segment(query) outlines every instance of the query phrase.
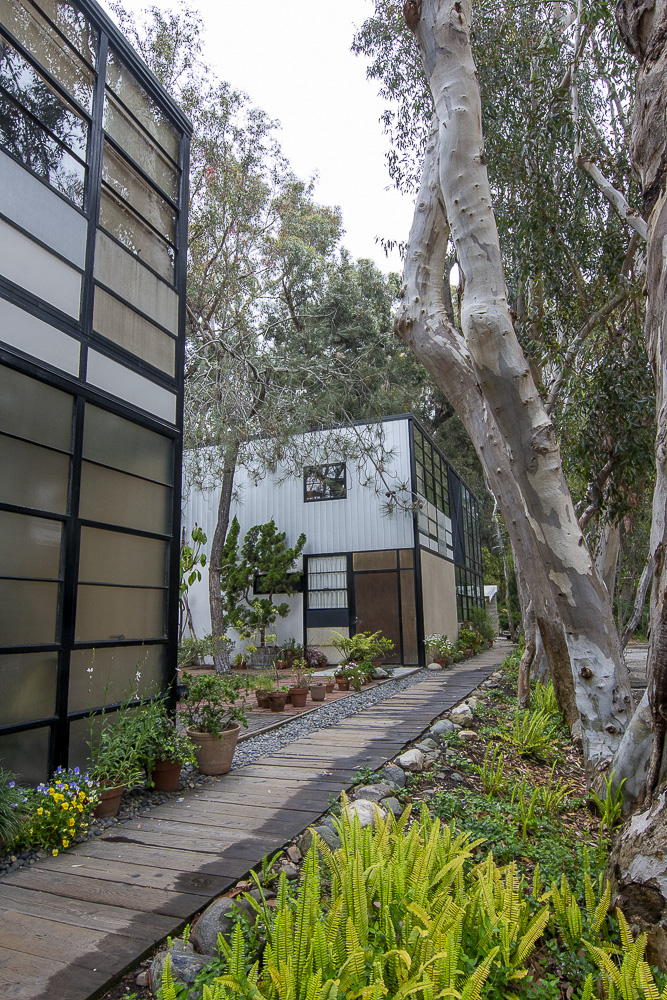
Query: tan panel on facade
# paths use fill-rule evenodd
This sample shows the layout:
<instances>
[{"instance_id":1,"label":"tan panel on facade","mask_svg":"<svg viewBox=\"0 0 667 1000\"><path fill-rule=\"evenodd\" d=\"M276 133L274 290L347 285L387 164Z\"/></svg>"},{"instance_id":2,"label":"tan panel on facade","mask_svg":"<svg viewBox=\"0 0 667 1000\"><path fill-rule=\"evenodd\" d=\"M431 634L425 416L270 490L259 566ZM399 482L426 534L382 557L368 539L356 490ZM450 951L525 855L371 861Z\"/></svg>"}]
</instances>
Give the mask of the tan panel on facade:
<instances>
[{"instance_id":1,"label":"tan panel on facade","mask_svg":"<svg viewBox=\"0 0 667 1000\"><path fill-rule=\"evenodd\" d=\"M397 564L396 553L394 550L378 550L380 551L362 552L357 552L353 554L353 567L354 571L384 570L395 569Z\"/></svg>"},{"instance_id":2,"label":"tan panel on facade","mask_svg":"<svg viewBox=\"0 0 667 1000\"><path fill-rule=\"evenodd\" d=\"M332 633L335 631L346 638L349 637L349 627L342 627L322 626L322 627L307 628L307 645L316 647L321 650L327 657L329 663L334 664L340 663L342 659L340 652L332 646L328 644Z\"/></svg>"},{"instance_id":3,"label":"tan panel on facade","mask_svg":"<svg viewBox=\"0 0 667 1000\"><path fill-rule=\"evenodd\" d=\"M453 642L458 636L458 629L455 574L455 568L453 563L433 553L421 549L422 591L424 622L424 634L446 634Z\"/></svg>"},{"instance_id":4,"label":"tan panel on facade","mask_svg":"<svg viewBox=\"0 0 667 1000\"><path fill-rule=\"evenodd\" d=\"M414 549L406 549L399 552L400 569L410 569L414 568Z\"/></svg>"},{"instance_id":5,"label":"tan panel on facade","mask_svg":"<svg viewBox=\"0 0 667 1000\"><path fill-rule=\"evenodd\" d=\"M354 574L354 583L356 618L356 631L374 632L379 631L394 643L394 651L384 658L389 663L402 663L398 577L398 573L394 570L389 572L380 573L376 572L358 573Z\"/></svg>"},{"instance_id":6,"label":"tan panel on facade","mask_svg":"<svg viewBox=\"0 0 667 1000\"><path fill-rule=\"evenodd\" d=\"M413 569L401 570L400 576L401 588L401 610L403 645L403 665L419 664L419 651L417 631L415 582Z\"/></svg>"}]
</instances>

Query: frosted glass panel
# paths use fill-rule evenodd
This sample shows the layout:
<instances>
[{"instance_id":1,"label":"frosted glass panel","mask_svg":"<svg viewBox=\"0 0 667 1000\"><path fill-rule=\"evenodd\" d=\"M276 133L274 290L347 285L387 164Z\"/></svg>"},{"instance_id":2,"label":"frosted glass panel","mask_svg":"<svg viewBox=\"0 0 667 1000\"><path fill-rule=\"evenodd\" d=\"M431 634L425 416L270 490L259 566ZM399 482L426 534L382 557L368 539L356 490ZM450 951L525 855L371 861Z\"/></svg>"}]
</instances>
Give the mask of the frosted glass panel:
<instances>
[{"instance_id":1,"label":"frosted glass panel","mask_svg":"<svg viewBox=\"0 0 667 1000\"><path fill-rule=\"evenodd\" d=\"M105 143L103 165L103 179L122 199L130 204L132 208L155 228L161 236L175 245L176 236L176 213L168 204L113 148L109 143Z\"/></svg>"},{"instance_id":2,"label":"frosted glass panel","mask_svg":"<svg viewBox=\"0 0 667 1000\"><path fill-rule=\"evenodd\" d=\"M0 19L12 32L15 36L37 59L87 111L91 110L94 74L78 55L50 28L39 14L31 6L28 0L0 0Z\"/></svg>"},{"instance_id":3,"label":"frosted glass panel","mask_svg":"<svg viewBox=\"0 0 667 1000\"><path fill-rule=\"evenodd\" d=\"M151 696L163 688L166 672L167 646L158 645L138 646L106 647L93 650L75 650L71 653L69 691L69 711L73 712L121 702L138 688L141 697ZM139 680L135 680L138 672Z\"/></svg>"},{"instance_id":4,"label":"frosted glass panel","mask_svg":"<svg viewBox=\"0 0 667 1000\"><path fill-rule=\"evenodd\" d=\"M69 469L69 457L29 443L10 438L0 434L0 501L6 503L62 514L66 513Z\"/></svg>"},{"instance_id":5,"label":"frosted glass panel","mask_svg":"<svg viewBox=\"0 0 667 1000\"><path fill-rule=\"evenodd\" d=\"M80 267L84 267L87 227L86 219L7 155L0 151L0 211L10 219Z\"/></svg>"},{"instance_id":6,"label":"frosted glass panel","mask_svg":"<svg viewBox=\"0 0 667 1000\"><path fill-rule=\"evenodd\" d=\"M56 580L60 578L61 522L0 510L0 576L13 576L27 578L50 578Z\"/></svg>"},{"instance_id":7,"label":"frosted glass panel","mask_svg":"<svg viewBox=\"0 0 667 1000\"><path fill-rule=\"evenodd\" d=\"M81 527L81 550L79 572L79 581L84 582L109 583L144 586L162 587L167 585L167 563L170 545L165 541L87 527Z\"/></svg>"},{"instance_id":8,"label":"frosted glass panel","mask_svg":"<svg viewBox=\"0 0 667 1000\"><path fill-rule=\"evenodd\" d=\"M78 592L76 630L76 641L91 641L129 639L158 638L166 636L166 591L148 589L79 585Z\"/></svg>"},{"instance_id":9,"label":"frosted glass panel","mask_svg":"<svg viewBox=\"0 0 667 1000\"><path fill-rule=\"evenodd\" d=\"M96 462L149 479L169 485L173 482L172 459L172 441L168 438L103 409L87 404L85 415L83 457Z\"/></svg>"},{"instance_id":10,"label":"frosted glass panel","mask_svg":"<svg viewBox=\"0 0 667 1000\"><path fill-rule=\"evenodd\" d=\"M23 645L43 643L54 643L56 639L56 617L58 593L58 584L29 581L5 580L0 579L0 606L2 610L0 617L0 645Z\"/></svg>"},{"instance_id":11,"label":"frosted glass panel","mask_svg":"<svg viewBox=\"0 0 667 1000\"><path fill-rule=\"evenodd\" d=\"M172 289L146 268L131 254L117 244L99 229L96 236L96 243L94 273L95 278L175 335L178 333L178 297Z\"/></svg>"},{"instance_id":12,"label":"frosted glass panel","mask_svg":"<svg viewBox=\"0 0 667 1000\"><path fill-rule=\"evenodd\" d=\"M104 720L100 717L88 718L72 721L69 728L69 767L79 767L85 772L90 765L88 741L91 736L91 730L94 737L98 735Z\"/></svg>"},{"instance_id":13,"label":"frosted glass panel","mask_svg":"<svg viewBox=\"0 0 667 1000\"><path fill-rule=\"evenodd\" d=\"M108 55L106 74L106 82L147 131L154 137L167 152L174 162L178 163L179 133L139 83L134 76L122 63L114 52L110 51Z\"/></svg>"},{"instance_id":14,"label":"frosted glass panel","mask_svg":"<svg viewBox=\"0 0 667 1000\"><path fill-rule=\"evenodd\" d=\"M0 261L0 272L7 278L69 315L78 319L81 288L81 275L72 268L8 224L0 219L0 241L3 251Z\"/></svg>"},{"instance_id":15,"label":"frosted glass panel","mask_svg":"<svg viewBox=\"0 0 667 1000\"><path fill-rule=\"evenodd\" d=\"M88 354L87 377L88 382L109 393L130 403L134 406L173 424L176 419L176 395L126 367L95 351L89 350Z\"/></svg>"},{"instance_id":16,"label":"frosted glass panel","mask_svg":"<svg viewBox=\"0 0 667 1000\"><path fill-rule=\"evenodd\" d=\"M0 698L0 726L12 725L53 716L55 712L57 661L58 654L54 651L44 653L12 654L0 655L0 677L2 677L2 698Z\"/></svg>"},{"instance_id":17,"label":"frosted glass panel","mask_svg":"<svg viewBox=\"0 0 667 1000\"><path fill-rule=\"evenodd\" d=\"M96 332L173 377L175 372L175 340L101 288L96 286L95 293L93 327Z\"/></svg>"},{"instance_id":18,"label":"frosted glass panel","mask_svg":"<svg viewBox=\"0 0 667 1000\"><path fill-rule=\"evenodd\" d=\"M71 451L72 396L11 369L0 366L0 430L28 440L67 452Z\"/></svg>"},{"instance_id":19,"label":"frosted glass panel","mask_svg":"<svg viewBox=\"0 0 667 1000\"><path fill-rule=\"evenodd\" d=\"M112 470L83 462L80 509L80 518L129 527L161 534L169 534L171 521L171 489Z\"/></svg>"},{"instance_id":20,"label":"frosted glass panel","mask_svg":"<svg viewBox=\"0 0 667 1000\"><path fill-rule=\"evenodd\" d=\"M156 271L166 280L172 283L174 279L173 258L173 249L157 236L142 219L107 189L102 187L101 197L99 223L105 229L133 253L140 256L142 261Z\"/></svg>"},{"instance_id":21,"label":"frosted glass panel","mask_svg":"<svg viewBox=\"0 0 667 1000\"><path fill-rule=\"evenodd\" d=\"M103 125L106 131L171 199L176 202L178 198L178 171L168 158L160 149L127 114L120 104L107 90L105 97Z\"/></svg>"},{"instance_id":22,"label":"frosted glass panel","mask_svg":"<svg viewBox=\"0 0 667 1000\"><path fill-rule=\"evenodd\" d=\"M38 359L62 371L78 376L79 370L80 348L79 341L71 337L4 299L0 299L0 340L30 356L31 359Z\"/></svg>"},{"instance_id":23,"label":"frosted glass panel","mask_svg":"<svg viewBox=\"0 0 667 1000\"><path fill-rule=\"evenodd\" d=\"M46 780L48 776L48 752L50 732L50 727L37 729L0 736L0 766L15 773L19 782L26 784L36 784Z\"/></svg>"}]
</instances>

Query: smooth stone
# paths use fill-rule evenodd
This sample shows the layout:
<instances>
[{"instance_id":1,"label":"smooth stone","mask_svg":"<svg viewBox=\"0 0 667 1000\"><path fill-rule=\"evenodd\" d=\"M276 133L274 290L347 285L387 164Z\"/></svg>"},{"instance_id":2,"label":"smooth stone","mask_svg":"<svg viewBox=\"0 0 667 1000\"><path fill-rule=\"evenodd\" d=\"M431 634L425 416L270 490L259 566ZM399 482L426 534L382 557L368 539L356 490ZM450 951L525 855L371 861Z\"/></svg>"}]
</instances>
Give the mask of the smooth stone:
<instances>
[{"instance_id":1,"label":"smooth stone","mask_svg":"<svg viewBox=\"0 0 667 1000\"><path fill-rule=\"evenodd\" d=\"M386 679L391 675L384 668L378 667L380 668L374 668L372 675L373 679L378 680L382 679Z\"/></svg>"},{"instance_id":2,"label":"smooth stone","mask_svg":"<svg viewBox=\"0 0 667 1000\"><path fill-rule=\"evenodd\" d=\"M332 826L326 825L323 824L308 828L300 837L298 843L298 847L304 857L312 845L313 839L313 831L332 851L340 847L340 839Z\"/></svg>"},{"instance_id":3,"label":"smooth stone","mask_svg":"<svg viewBox=\"0 0 667 1000\"><path fill-rule=\"evenodd\" d=\"M467 699L467 703L469 708L473 710L479 707L483 703L479 697L473 695Z\"/></svg>"},{"instance_id":4,"label":"smooth stone","mask_svg":"<svg viewBox=\"0 0 667 1000\"><path fill-rule=\"evenodd\" d=\"M193 947L202 954L212 956L217 955L217 946L218 934L222 934L225 939L230 938L240 913L251 922L255 922L256 914L249 903L241 897L220 897L206 908L199 919L193 927L189 939Z\"/></svg>"},{"instance_id":5,"label":"smooth stone","mask_svg":"<svg viewBox=\"0 0 667 1000\"><path fill-rule=\"evenodd\" d=\"M302 856L303 857L299 848L293 845L291 845L286 849L286 853L290 861L295 864L302 860Z\"/></svg>"},{"instance_id":6,"label":"smooth stone","mask_svg":"<svg viewBox=\"0 0 667 1000\"><path fill-rule=\"evenodd\" d=\"M354 789L354 800L361 799L367 799L370 801L379 802L383 799L391 795L394 789L391 785L383 782L374 784L358 786Z\"/></svg>"},{"instance_id":7,"label":"smooth stone","mask_svg":"<svg viewBox=\"0 0 667 1000\"><path fill-rule=\"evenodd\" d=\"M383 820L386 816L386 810L381 807L376 803L369 800L362 799L358 799L344 807L343 814L351 820L357 815L361 827L374 826L378 812Z\"/></svg>"},{"instance_id":8,"label":"smooth stone","mask_svg":"<svg viewBox=\"0 0 667 1000\"><path fill-rule=\"evenodd\" d=\"M288 880L292 881L297 879L299 874L297 868L292 864L289 863L282 866L282 871L285 875Z\"/></svg>"},{"instance_id":9,"label":"smooth stone","mask_svg":"<svg viewBox=\"0 0 667 1000\"><path fill-rule=\"evenodd\" d=\"M435 672L437 671L441 671L442 667L438 664L433 662L427 665L427 670Z\"/></svg>"},{"instance_id":10,"label":"smooth stone","mask_svg":"<svg viewBox=\"0 0 667 1000\"><path fill-rule=\"evenodd\" d=\"M455 723L471 723L473 720L473 715L468 704L464 702L464 703L453 708L450 713L452 721Z\"/></svg>"},{"instance_id":11,"label":"smooth stone","mask_svg":"<svg viewBox=\"0 0 667 1000\"><path fill-rule=\"evenodd\" d=\"M454 726L450 719L444 719L438 721L430 728L429 732L434 735L439 736L454 731Z\"/></svg>"},{"instance_id":12,"label":"smooth stone","mask_svg":"<svg viewBox=\"0 0 667 1000\"><path fill-rule=\"evenodd\" d=\"M466 742L472 742L478 740L478 735L475 731L462 729L459 733L459 737Z\"/></svg>"},{"instance_id":13,"label":"smooth stone","mask_svg":"<svg viewBox=\"0 0 667 1000\"><path fill-rule=\"evenodd\" d=\"M425 760L424 754L420 750L412 749L407 751L397 758L396 762L403 770L415 773L423 771Z\"/></svg>"},{"instance_id":14,"label":"smooth stone","mask_svg":"<svg viewBox=\"0 0 667 1000\"><path fill-rule=\"evenodd\" d=\"M451 780L457 783L463 783L465 779L463 777L459 772L453 772L450 776Z\"/></svg>"},{"instance_id":15,"label":"smooth stone","mask_svg":"<svg viewBox=\"0 0 667 1000\"><path fill-rule=\"evenodd\" d=\"M383 800L382 805L391 811L396 817L400 817L403 811L403 807L399 801L395 797L391 796Z\"/></svg>"},{"instance_id":16,"label":"smooth stone","mask_svg":"<svg viewBox=\"0 0 667 1000\"><path fill-rule=\"evenodd\" d=\"M138 974L135 979L135 984L143 988L146 988L150 986L150 978L149 971L147 970Z\"/></svg>"},{"instance_id":17,"label":"smooth stone","mask_svg":"<svg viewBox=\"0 0 667 1000\"><path fill-rule=\"evenodd\" d=\"M167 951L160 952L152 962L149 972L151 991L156 995L162 984L162 976L167 956L170 955L170 968L172 979L176 982L192 985L197 975L209 964L211 955L197 955L192 952L185 952L174 950L173 946Z\"/></svg>"},{"instance_id":18,"label":"smooth stone","mask_svg":"<svg viewBox=\"0 0 667 1000\"><path fill-rule=\"evenodd\" d=\"M440 749L438 743L430 737L424 737L419 743L415 744L416 748L428 752L436 750Z\"/></svg>"},{"instance_id":19,"label":"smooth stone","mask_svg":"<svg viewBox=\"0 0 667 1000\"><path fill-rule=\"evenodd\" d=\"M402 768L391 764L384 767L381 772L381 776L387 780L393 783L400 788L404 787L406 783L405 773Z\"/></svg>"}]
</instances>

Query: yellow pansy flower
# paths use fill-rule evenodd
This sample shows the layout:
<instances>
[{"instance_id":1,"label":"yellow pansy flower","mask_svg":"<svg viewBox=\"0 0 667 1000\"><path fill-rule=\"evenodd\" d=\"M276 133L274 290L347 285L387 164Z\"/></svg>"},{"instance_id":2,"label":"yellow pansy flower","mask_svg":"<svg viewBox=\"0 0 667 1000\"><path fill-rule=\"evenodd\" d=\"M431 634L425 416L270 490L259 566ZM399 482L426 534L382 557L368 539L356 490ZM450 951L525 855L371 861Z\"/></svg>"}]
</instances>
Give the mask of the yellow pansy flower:
<instances>
[{"instance_id":1,"label":"yellow pansy flower","mask_svg":"<svg viewBox=\"0 0 667 1000\"><path fill-rule=\"evenodd\" d=\"M59 852L57 851L59 850L54 848L52 851L52 856L57 856Z\"/></svg>"}]
</instances>

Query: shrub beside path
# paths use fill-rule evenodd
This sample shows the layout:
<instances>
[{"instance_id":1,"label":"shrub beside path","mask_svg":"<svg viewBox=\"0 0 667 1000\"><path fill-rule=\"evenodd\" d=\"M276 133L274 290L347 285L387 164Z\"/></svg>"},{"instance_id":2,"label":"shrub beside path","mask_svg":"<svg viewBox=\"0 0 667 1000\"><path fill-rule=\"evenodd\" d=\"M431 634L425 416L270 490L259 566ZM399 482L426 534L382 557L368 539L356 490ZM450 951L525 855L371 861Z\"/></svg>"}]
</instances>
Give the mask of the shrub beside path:
<instances>
[{"instance_id":1,"label":"shrub beside path","mask_svg":"<svg viewBox=\"0 0 667 1000\"><path fill-rule=\"evenodd\" d=\"M111 982L140 960L246 873L318 819L362 767L374 771L423 733L436 718L466 697L501 664L509 648L502 644L444 672L435 672L413 686L339 723L296 740L276 753L229 773L207 788L195 790L144 815L31 868L11 873L0 880L0 1000L84 1000L102 995Z\"/></svg>"}]
</instances>

